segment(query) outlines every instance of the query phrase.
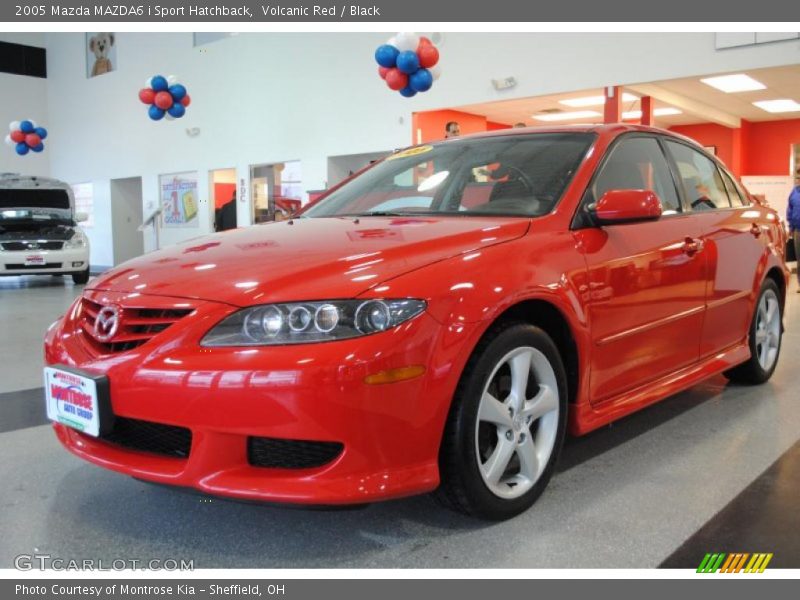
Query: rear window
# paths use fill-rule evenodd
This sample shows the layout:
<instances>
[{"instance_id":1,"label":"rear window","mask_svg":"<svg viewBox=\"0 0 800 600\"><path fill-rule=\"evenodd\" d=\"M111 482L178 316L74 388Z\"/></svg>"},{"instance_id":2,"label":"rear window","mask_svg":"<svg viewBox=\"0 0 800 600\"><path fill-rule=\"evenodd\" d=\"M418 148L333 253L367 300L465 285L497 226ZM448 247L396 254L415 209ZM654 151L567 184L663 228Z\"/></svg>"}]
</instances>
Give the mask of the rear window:
<instances>
[{"instance_id":1,"label":"rear window","mask_svg":"<svg viewBox=\"0 0 800 600\"><path fill-rule=\"evenodd\" d=\"M549 213L556 205L595 138L590 132L528 134L482 138L468 138L435 145L421 146L396 153L346 184L303 213L303 217L358 216L408 214L447 214L463 216L480 215L538 216Z\"/></svg>"}]
</instances>

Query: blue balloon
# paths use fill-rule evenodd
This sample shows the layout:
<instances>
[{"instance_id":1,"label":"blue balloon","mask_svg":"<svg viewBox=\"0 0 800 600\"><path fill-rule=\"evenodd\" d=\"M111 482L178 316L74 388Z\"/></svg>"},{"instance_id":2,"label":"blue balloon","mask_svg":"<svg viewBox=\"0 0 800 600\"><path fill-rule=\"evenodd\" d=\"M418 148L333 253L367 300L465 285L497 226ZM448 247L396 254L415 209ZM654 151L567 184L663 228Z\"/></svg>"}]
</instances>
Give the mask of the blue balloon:
<instances>
[{"instance_id":1,"label":"blue balloon","mask_svg":"<svg viewBox=\"0 0 800 600\"><path fill-rule=\"evenodd\" d=\"M44 149L44 144L40 142L38 145L31 147L31 151L38 153L42 152Z\"/></svg>"},{"instance_id":2,"label":"blue balloon","mask_svg":"<svg viewBox=\"0 0 800 600\"><path fill-rule=\"evenodd\" d=\"M418 93L415 90L408 86L398 91L403 96L409 98L414 96Z\"/></svg>"},{"instance_id":3,"label":"blue balloon","mask_svg":"<svg viewBox=\"0 0 800 600\"><path fill-rule=\"evenodd\" d=\"M157 107L153 103L148 110L149 117L155 121L161 120L165 115L166 111Z\"/></svg>"},{"instance_id":4,"label":"blue balloon","mask_svg":"<svg viewBox=\"0 0 800 600\"><path fill-rule=\"evenodd\" d=\"M388 68L392 68L396 66L396 62L400 51L395 47L389 44L385 44L378 47L375 52L375 59L379 65Z\"/></svg>"},{"instance_id":5,"label":"blue balloon","mask_svg":"<svg viewBox=\"0 0 800 600\"><path fill-rule=\"evenodd\" d=\"M407 74L411 74L417 71L420 67L419 59L415 51L403 51L397 56L396 63L398 69L402 72Z\"/></svg>"},{"instance_id":6,"label":"blue balloon","mask_svg":"<svg viewBox=\"0 0 800 600\"><path fill-rule=\"evenodd\" d=\"M433 81L433 77L429 70L424 68L421 68L409 76L409 87L418 92L425 92L431 88Z\"/></svg>"},{"instance_id":7,"label":"blue balloon","mask_svg":"<svg viewBox=\"0 0 800 600\"><path fill-rule=\"evenodd\" d=\"M170 86L168 90L173 98L174 102L179 103L186 95L187 91L185 87L181 84L177 84Z\"/></svg>"},{"instance_id":8,"label":"blue balloon","mask_svg":"<svg viewBox=\"0 0 800 600\"><path fill-rule=\"evenodd\" d=\"M185 113L185 108L182 104L176 103L168 109L168 113L175 118L181 118Z\"/></svg>"},{"instance_id":9,"label":"blue balloon","mask_svg":"<svg viewBox=\"0 0 800 600\"><path fill-rule=\"evenodd\" d=\"M27 154L29 150L29 147L23 142L19 142L21 143L17 143L15 148L18 155L22 156Z\"/></svg>"},{"instance_id":10,"label":"blue balloon","mask_svg":"<svg viewBox=\"0 0 800 600\"><path fill-rule=\"evenodd\" d=\"M48 133L46 129L42 127L36 127L34 131L42 140L46 139Z\"/></svg>"},{"instance_id":11,"label":"blue balloon","mask_svg":"<svg viewBox=\"0 0 800 600\"><path fill-rule=\"evenodd\" d=\"M20 129L23 133L27 134L32 133L34 132L34 128L33 124L29 121L25 120L20 122Z\"/></svg>"},{"instance_id":12,"label":"blue balloon","mask_svg":"<svg viewBox=\"0 0 800 600\"><path fill-rule=\"evenodd\" d=\"M155 75L151 80L152 89L157 92L164 91L168 90L168 84L167 79L160 75Z\"/></svg>"}]
</instances>

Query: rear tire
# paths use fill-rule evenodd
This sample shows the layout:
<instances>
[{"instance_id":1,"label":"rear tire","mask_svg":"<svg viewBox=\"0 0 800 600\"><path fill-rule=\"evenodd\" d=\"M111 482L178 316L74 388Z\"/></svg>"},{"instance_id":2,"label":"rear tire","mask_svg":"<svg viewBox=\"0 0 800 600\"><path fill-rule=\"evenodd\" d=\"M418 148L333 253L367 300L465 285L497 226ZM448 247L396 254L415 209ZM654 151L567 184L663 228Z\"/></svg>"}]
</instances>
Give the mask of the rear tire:
<instances>
[{"instance_id":1,"label":"rear tire","mask_svg":"<svg viewBox=\"0 0 800 600\"><path fill-rule=\"evenodd\" d=\"M778 287L772 279L767 279L762 285L749 330L748 341L751 353L751 357L747 361L736 367L725 372L724 375L732 382L749 385L759 385L770 379L778 363L782 339L782 308Z\"/></svg>"},{"instance_id":2,"label":"rear tire","mask_svg":"<svg viewBox=\"0 0 800 600\"><path fill-rule=\"evenodd\" d=\"M451 508L483 519L503 521L528 509L544 491L554 470L565 437L567 404L567 381L562 359L554 342L543 330L530 324L517 322L500 325L489 331L473 352L457 388L444 433L439 462L442 483L437 493L438 499Z\"/></svg>"},{"instance_id":3,"label":"rear tire","mask_svg":"<svg viewBox=\"0 0 800 600\"><path fill-rule=\"evenodd\" d=\"M80 272L74 273L71 274L72 279L75 284L85 284L88 282L90 275L90 271L88 265L85 270Z\"/></svg>"}]
</instances>

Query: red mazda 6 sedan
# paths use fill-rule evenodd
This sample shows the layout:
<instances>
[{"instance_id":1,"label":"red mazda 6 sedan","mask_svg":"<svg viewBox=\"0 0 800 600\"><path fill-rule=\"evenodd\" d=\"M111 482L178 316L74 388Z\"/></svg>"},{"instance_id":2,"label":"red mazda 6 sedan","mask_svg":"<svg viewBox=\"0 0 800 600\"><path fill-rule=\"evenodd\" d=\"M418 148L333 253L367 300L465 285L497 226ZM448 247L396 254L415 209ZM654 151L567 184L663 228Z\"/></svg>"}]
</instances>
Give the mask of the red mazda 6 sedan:
<instances>
[{"instance_id":1,"label":"red mazda 6 sedan","mask_svg":"<svg viewBox=\"0 0 800 600\"><path fill-rule=\"evenodd\" d=\"M432 491L456 509L487 519L504 519L525 510L541 494L553 472L566 433L583 434L722 372L734 382L757 384L770 378L778 361L788 274L784 261L785 233L775 212L750 198L724 165L692 141L661 130L635 126L611 125L495 132L413 147L393 154L334 189L292 220L210 235L134 259L91 281L81 296L47 332L45 377L48 413L61 444L83 459L137 478L236 498L315 505L363 503Z\"/></svg>"}]
</instances>

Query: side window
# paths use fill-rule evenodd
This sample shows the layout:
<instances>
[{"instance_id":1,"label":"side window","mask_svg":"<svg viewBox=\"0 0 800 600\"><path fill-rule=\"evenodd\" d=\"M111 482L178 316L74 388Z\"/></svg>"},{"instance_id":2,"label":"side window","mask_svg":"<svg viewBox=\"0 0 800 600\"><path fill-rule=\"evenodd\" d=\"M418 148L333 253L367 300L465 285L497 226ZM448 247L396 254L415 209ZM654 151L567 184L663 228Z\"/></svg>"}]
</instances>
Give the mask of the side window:
<instances>
[{"instance_id":1,"label":"side window","mask_svg":"<svg viewBox=\"0 0 800 600\"><path fill-rule=\"evenodd\" d=\"M693 211L711 210L731 207L726 189L719 171L715 163L699 152L681 143L667 141L666 143L676 163L686 196Z\"/></svg>"},{"instance_id":2,"label":"side window","mask_svg":"<svg viewBox=\"0 0 800 600\"><path fill-rule=\"evenodd\" d=\"M681 211L680 203L667 162L656 139L648 137L632 137L620 141L614 148L610 156L603 165L590 190L590 202L595 202L601 198L604 193L610 190L637 189L645 189L655 192L661 201L664 214L674 214Z\"/></svg>"},{"instance_id":3,"label":"side window","mask_svg":"<svg viewBox=\"0 0 800 600\"><path fill-rule=\"evenodd\" d=\"M723 177L728 194L733 207L741 207L749 205L749 201L746 196L742 193L733 181L733 180L727 173L723 171Z\"/></svg>"}]
</instances>

